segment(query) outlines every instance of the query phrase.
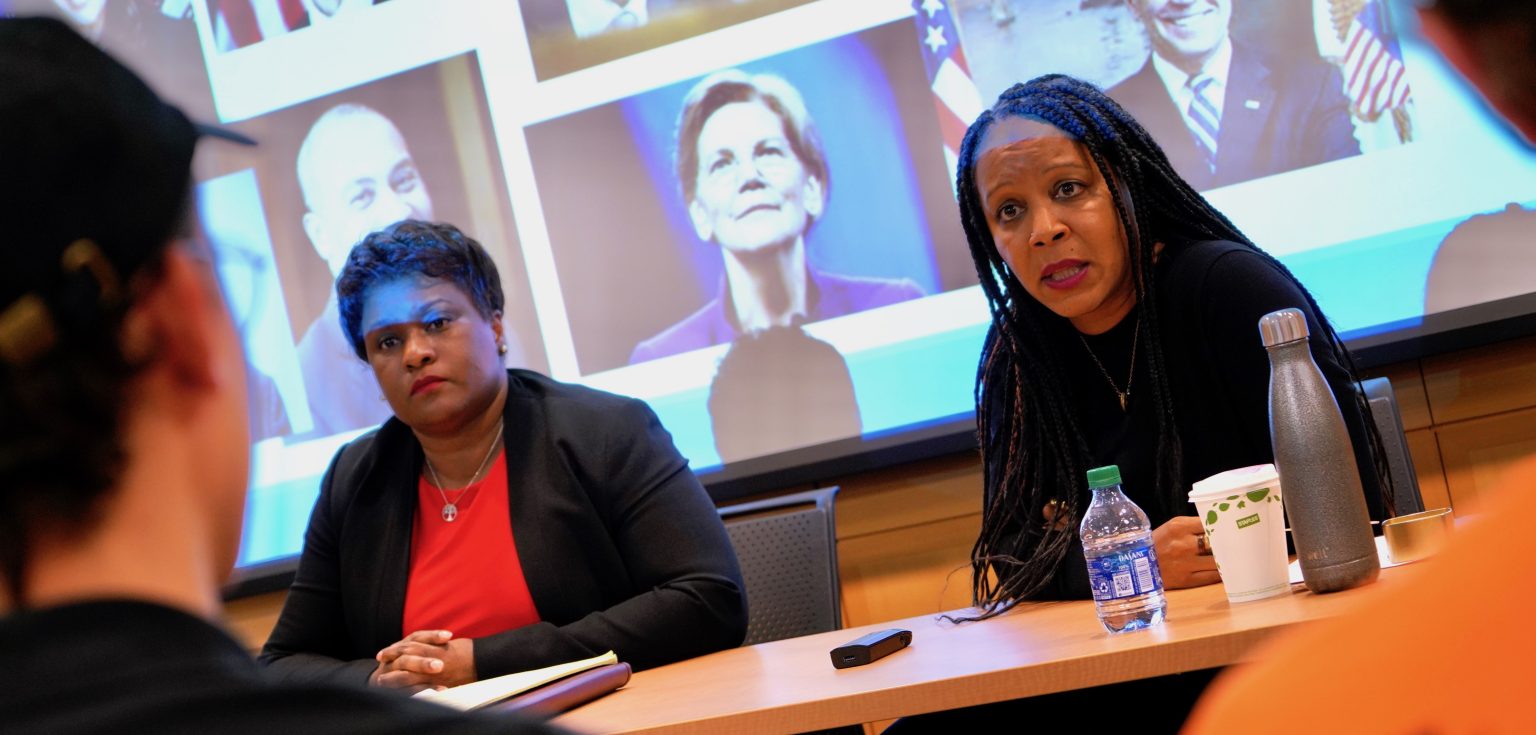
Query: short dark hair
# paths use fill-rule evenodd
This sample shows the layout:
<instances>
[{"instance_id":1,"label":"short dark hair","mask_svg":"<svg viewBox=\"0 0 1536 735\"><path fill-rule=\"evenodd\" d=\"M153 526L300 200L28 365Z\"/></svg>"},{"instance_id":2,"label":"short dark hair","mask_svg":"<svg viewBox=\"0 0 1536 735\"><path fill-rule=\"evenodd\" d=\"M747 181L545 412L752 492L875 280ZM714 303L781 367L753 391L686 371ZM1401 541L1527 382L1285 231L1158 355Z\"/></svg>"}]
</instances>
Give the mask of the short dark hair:
<instances>
[{"instance_id":1,"label":"short dark hair","mask_svg":"<svg viewBox=\"0 0 1536 735\"><path fill-rule=\"evenodd\" d=\"M784 326L748 333L736 338L720 362L710 387L708 402L715 445L723 461L730 462L793 448L861 435L862 424L852 379L845 360L835 346L810 336L797 326Z\"/></svg>"},{"instance_id":2,"label":"short dark hair","mask_svg":"<svg viewBox=\"0 0 1536 735\"><path fill-rule=\"evenodd\" d=\"M353 248L336 285L342 329L360 359L367 359L361 326L362 314L368 294L375 286L403 278L434 279L454 283L469 297L482 317L490 319L504 308L504 294L497 267L487 251L476 241L451 224L404 220L369 234Z\"/></svg>"},{"instance_id":3,"label":"short dark hair","mask_svg":"<svg viewBox=\"0 0 1536 735\"><path fill-rule=\"evenodd\" d=\"M824 196L830 193L831 184L823 144L818 130L807 109L800 93L787 81L780 77L768 74L749 75L737 69L728 69L708 76L693 87L686 97L678 119L675 164L684 203L691 203L695 197L699 164L698 141L705 123L719 109L733 103L759 102L781 119L786 137L793 152L808 172L820 182Z\"/></svg>"}]
</instances>

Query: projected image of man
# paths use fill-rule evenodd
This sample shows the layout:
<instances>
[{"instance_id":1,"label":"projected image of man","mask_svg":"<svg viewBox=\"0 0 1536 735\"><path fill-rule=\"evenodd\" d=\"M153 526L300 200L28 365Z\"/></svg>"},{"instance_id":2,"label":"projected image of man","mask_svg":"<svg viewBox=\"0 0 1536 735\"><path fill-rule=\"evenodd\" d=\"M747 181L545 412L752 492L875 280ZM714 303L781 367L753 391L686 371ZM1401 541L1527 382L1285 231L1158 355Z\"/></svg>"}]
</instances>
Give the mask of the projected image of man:
<instances>
[{"instance_id":1,"label":"projected image of man","mask_svg":"<svg viewBox=\"0 0 1536 735\"><path fill-rule=\"evenodd\" d=\"M1234 0L1125 0L1144 25L1152 51L1139 70L1108 91L1111 96L1133 114L1162 145L1175 169L1197 189L1204 190L1360 154L1340 73L1309 49L1281 57L1232 41L1229 30Z\"/></svg>"},{"instance_id":2,"label":"projected image of man","mask_svg":"<svg viewBox=\"0 0 1536 735\"><path fill-rule=\"evenodd\" d=\"M368 107L344 103L325 112L312 126L297 156L297 174L306 209L302 224L317 254L326 262L334 279L340 273L354 244L371 232L405 219L434 220L433 200L400 131L388 118ZM341 330L337 297L332 289L323 311L306 330L297 349L317 431L329 434L377 424L392 415L366 365L360 364Z\"/></svg>"},{"instance_id":3,"label":"projected image of man","mask_svg":"<svg viewBox=\"0 0 1536 735\"><path fill-rule=\"evenodd\" d=\"M820 137L799 92L781 77L730 70L705 78L688 93L678 123L676 168L691 224L699 239L719 246L725 271L718 295L689 317L635 346L631 364L730 341L739 334L831 318L923 296L924 292L913 280L846 276L815 270L807 260L806 236L828 206L829 172Z\"/></svg>"}]
</instances>

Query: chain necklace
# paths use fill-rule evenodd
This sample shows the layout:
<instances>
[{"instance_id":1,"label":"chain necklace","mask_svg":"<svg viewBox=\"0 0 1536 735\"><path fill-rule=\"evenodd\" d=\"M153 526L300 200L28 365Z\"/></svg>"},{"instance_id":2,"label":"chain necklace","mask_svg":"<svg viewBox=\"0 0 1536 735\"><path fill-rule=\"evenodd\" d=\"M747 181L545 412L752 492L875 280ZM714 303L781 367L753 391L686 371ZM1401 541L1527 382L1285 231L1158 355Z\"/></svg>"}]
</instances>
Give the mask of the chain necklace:
<instances>
[{"instance_id":1,"label":"chain necklace","mask_svg":"<svg viewBox=\"0 0 1536 735\"><path fill-rule=\"evenodd\" d=\"M475 486L476 482L482 479L480 474L488 468L491 459L495 454L504 432L504 422L502 422L497 434L480 466L472 476L470 480L451 501L443 488L443 484L430 461L424 456L425 462L435 487L444 501L444 505L441 512L442 517L445 522L453 522L458 514L457 502Z\"/></svg>"},{"instance_id":2,"label":"chain necklace","mask_svg":"<svg viewBox=\"0 0 1536 735\"><path fill-rule=\"evenodd\" d=\"M1124 391L1122 391L1110 376L1100 360L1096 356L1084 337L1078 332L1080 340L1093 361L1118 398L1122 412L1127 411L1127 404L1134 375L1134 369L1136 350L1139 339L1139 325L1140 317L1138 313L1130 356L1130 365Z\"/></svg>"}]
</instances>

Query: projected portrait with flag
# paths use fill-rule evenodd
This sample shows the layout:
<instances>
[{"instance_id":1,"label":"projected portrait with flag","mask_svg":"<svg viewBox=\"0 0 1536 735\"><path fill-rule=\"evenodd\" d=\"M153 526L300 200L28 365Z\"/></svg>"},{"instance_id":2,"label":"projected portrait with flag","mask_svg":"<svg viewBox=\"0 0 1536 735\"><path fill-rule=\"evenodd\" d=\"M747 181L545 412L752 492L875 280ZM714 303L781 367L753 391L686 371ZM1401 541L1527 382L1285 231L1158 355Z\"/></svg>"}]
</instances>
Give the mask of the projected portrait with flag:
<instances>
[{"instance_id":1,"label":"projected portrait with flag","mask_svg":"<svg viewBox=\"0 0 1536 735\"><path fill-rule=\"evenodd\" d=\"M845 315L927 295L913 279L851 276L811 267L806 258L806 236L825 211L831 180L819 132L798 90L780 76L731 69L710 75L693 87L685 99L677 129L677 176L697 238L720 247L724 274L717 294L700 309L637 345L629 361L635 363L731 341L738 335Z\"/></svg>"},{"instance_id":2,"label":"projected portrait with flag","mask_svg":"<svg viewBox=\"0 0 1536 735\"><path fill-rule=\"evenodd\" d=\"M1383 0L1041 0L1035 1L959 0L959 17L984 98L1013 82L1049 72L1069 73L1097 83L1130 112L1163 147L1175 169L1196 188L1203 191L1325 163L1412 140L1412 95ZM1083 55L1081 48L1100 47L1101 53Z\"/></svg>"},{"instance_id":3,"label":"projected portrait with flag","mask_svg":"<svg viewBox=\"0 0 1536 735\"><path fill-rule=\"evenodd\" d=\"M1398 37L1389 20L1384 0L1314 0L1313 14L1316 38L1320 56L1340 67L1350 101L1358 138L1364 152L1413 140L1413 130L1410 112L1413 99Z\"/></svg>"},{"instance_id":4,"label":"projected portrait with flag","mask_svg":"<svg viewBox=\"0 0 1536 735\"><path fill-rule=\"evenodd\" d=\"M933 86L912 20L904 18L840 37L721 69L528 127L528 146L581 375L587 375L731 343L737 336L777 326L812 324L865 313L975 284L974 268L965 249L953 243L958 227Z\"/></svg>"}]
</instances>

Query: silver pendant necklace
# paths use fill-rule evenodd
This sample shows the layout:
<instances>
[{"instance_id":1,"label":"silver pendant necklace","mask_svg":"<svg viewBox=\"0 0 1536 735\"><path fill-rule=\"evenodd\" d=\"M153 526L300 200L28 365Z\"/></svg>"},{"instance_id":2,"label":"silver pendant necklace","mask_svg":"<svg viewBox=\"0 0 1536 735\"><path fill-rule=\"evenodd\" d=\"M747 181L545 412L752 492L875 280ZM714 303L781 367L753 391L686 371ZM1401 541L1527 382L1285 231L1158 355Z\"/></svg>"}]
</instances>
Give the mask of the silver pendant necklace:
<instances>
[{"instance_id":1,"label":"silver pendant necklace","mask_svg":"<svg viewBox=\"0 0 1536 735\"><path fill-rule=\"evenodd\" d=\"M441 512L443 520L450 523L457 518L459 512L457 501L463 498L475 485L481 479L481 473L486 470L500 443L504 432L504 420L481 465L473 475L468 483L460 489L454 499L450 500L439 477L429 459L424 456L424 460L433 482L444 502Z\"/></svg>"},{"instance_id":2,"label":"silver pendant necklace","mask_svg":"<svg viewBox=\"0 0 1536 735\"><path fill-rule=\"evenodd\" d=\"M1134 375L1134 367L1137 343L1139 339L1139 326L1140 314L1134 327L1133 340L1130 356L1130 365L1125 390L1120 390L1082 335L1078 333L1080 340L1091 358L1103 376L1117 396L1122 413L1127 410L1128 399Z\"/></svg>"}]
</instances>

